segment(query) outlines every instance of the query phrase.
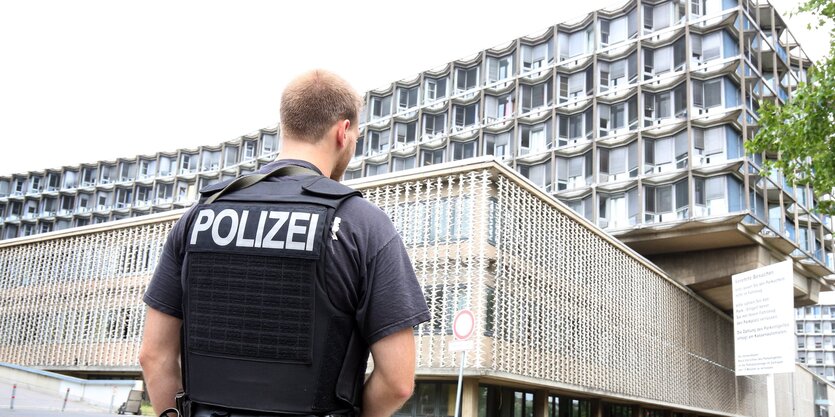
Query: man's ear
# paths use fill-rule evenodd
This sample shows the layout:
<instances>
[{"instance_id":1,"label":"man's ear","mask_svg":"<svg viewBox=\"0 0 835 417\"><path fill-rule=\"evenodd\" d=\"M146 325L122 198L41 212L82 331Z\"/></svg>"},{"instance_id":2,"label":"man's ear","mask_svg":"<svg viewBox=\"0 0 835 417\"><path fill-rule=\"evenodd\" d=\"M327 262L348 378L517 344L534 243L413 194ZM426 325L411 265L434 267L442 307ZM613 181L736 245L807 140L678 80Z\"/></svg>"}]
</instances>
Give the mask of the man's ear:
<instances>
[{"instance_id":1,"label":"man's ear","mask_svg":"<svg viewBox=\"0 0 835 417\"><path fill-rule=\"evenodd\" d=\"M337 143L340 148L347 146L348 139L347 135L347 131L349 130L351 125L350 121L346 119L338 122L337 126L336 137Z\"/></svg>"}]
</instances>

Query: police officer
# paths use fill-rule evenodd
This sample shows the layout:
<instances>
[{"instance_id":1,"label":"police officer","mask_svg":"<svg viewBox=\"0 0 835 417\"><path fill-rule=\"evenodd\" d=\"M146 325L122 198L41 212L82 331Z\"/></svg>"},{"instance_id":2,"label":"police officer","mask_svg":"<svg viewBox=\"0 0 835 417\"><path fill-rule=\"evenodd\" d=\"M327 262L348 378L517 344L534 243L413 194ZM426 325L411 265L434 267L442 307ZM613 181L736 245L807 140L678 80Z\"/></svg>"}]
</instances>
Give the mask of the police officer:
<instances>
[{"instance_id":1,"label":"police officer","mask_svg":"<svg viewBox=\"0 0 835 417\"><path fill-rule=\"evenodd\" d=\"M185 391L185 411L193 415L337 415L371 417L388 417L412 395L415 363L413 327L431 318L403 243L386 214L338 182L353 155L359 134L358 121L361 98L343 79L327 71L315 70L293 80L281 96L283 148L279 159L253 174L201 190L201 201L184 214L171 231L144 300L148 306L140 359L151 402L157 414L174 405L176 392ZM373 372L364 380L369 350L374 360Z\"/></svg>"}]
</instances>

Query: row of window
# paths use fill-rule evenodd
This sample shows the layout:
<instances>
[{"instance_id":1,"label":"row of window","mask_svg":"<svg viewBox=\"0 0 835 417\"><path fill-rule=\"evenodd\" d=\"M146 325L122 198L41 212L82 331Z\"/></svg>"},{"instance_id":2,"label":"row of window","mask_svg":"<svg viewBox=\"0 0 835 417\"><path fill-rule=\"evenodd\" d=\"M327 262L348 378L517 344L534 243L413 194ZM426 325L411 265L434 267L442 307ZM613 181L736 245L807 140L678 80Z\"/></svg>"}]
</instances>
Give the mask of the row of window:
<instances>
[{"instance_id":1,"label":"row of window","mask_svg":"<svg viewBox=\"0 0 835 417\"><path fill-rule=\"evenodd\" d=\"M517 73L514 64L517 58L521 63L519 73L526 73L546 67L554 62L554 47L550 39L541 43L532 45L525 44L521 45L519 58L514 52L498 57L488 56L482 69L481 65L455 68L452 86L456 93L472 89L482 84L491 84L510 79ZM693 63L706 62L721 56L728 57L738 53L735 40L729 32L720 30L706 35L695 34L691 36ZM595 24L571 33L559 30L556 40L556 49L560 61L595 51L596 37ZM599 43L600 47L607 47L637 36L636 8L625 15L611 19L601 18L597 24L600 35ZM396 104L397 112L417 107L419 100L418 87L400 87L393 96L372 96L369 103L369 120L387 116L392 113L392 104ZM684 7L687 2L679 1L644 6L643 28L644 34L660 30L681 21L684 17ZM683 43L675 47L669 46L657 49L645 48L644 73L663 73L677 66L678 55L683 65L684 50ZM714 14L737 5L734 0L690 0L691 14L694 18L705 14ZM424 102L430 102L450 95L448 77L426 78L423 87ZM608 72L610 64L613 71L605 78L615 84L630 78L626 70L627 60L605 63L600 70ZM632 57L631 72L632 76L637 76L637 66Z\"/></svg>"},{"instance_id":2,"label":"row of window","mask_svg":"<svg viewBox=\"0 0 835 417\"><path fill-rule=\"evenodd\" d=\"M134 210L123 212L110 212L94 213L91 215L77 215L72 218L42 218L34 222L4 223L0 229L0 239L10 239L72 228L86 226L92 224L97 224L155 213L168 211L173 208L170 206L155 206L146 211Z\"/></svg>"},{"instance_id":3,"label":"row of window","mask_svg":"<svg viewBox=\"0 0 835 417\"><path fill-rule=\"evenodd\" d=\"M397 417L454 417L457 392L457 384L449 382L416 381L413 396L393 415ZM534 417L536 393L529 389L479 384L477 417ZM552 393L547 395L547 417L592 417L592 399L572 395ZM601 417L688 417L693 415L674 411L601 401Z\"/></svg>"},{"instance_id":4,"label":"row of window","mask_svg":"<svg viewBox=\"0 0 835 417\"><path fill-rule=\"evenodd\" d=\"M44 175L15 176L10 180L0 179L0 196L34 194L65 189L83 188L116 183L121 183L158 177L165 177L211 171L215 171L251 161L256 158L256 140L245 140L240 147L236 145L226 145L222 151L204 150L198 153L181 152L179 156L173 157L161 155L153 159L146 159L141 157L136 160L123 160L115 164L103 163L98 165L60 172L49 172ZM261 141L261 155L271 155L280 151L280 142L275 134L263 134Z\"/></svg>"},{"instance_id":5,"label":"row of window","mask_svg":"<svg viewBox=\"0 0 835 417\"><path fill-rule=\"evenodd\" d=\"M525 124L520 123L516 131L519 142L517 151L519 156L544 151L555 147L570 146L597 137L602 138L637 131L640 117L638 95L633 96L612 104L601 103L597 105L597 122L595 126L593 105L572 114L558 114L540 122ZM514 105L510 95L497 101L495 97L487 96L485 100L485 116L480 115L481 102L464 105L454 105L451 110L453 122L449 130L447 126L447 113L433 114L423 114L421 119L407 122L395 122L392 127L384 129L368 129L357 145L355 157L372 156L415 145L419 142L432 141L452 133L480 127L479 120L494 121L507 118L514 113ZM669 122L686 120L687 113L685 82L670 90L661 92L643 94L643 127L650 127ZM727 78L704 81L692 80L692 104L696 115L707 113L716 107L731 108L739 106L739 89L733 81ZM498 134L484 134L498 138L511 136L510 131ZM508 146L500 155L504 157L512 155Z\"/></svg>"},{"instance_id":6,"label":"row of window","mask_svg":"<svg viewBox=\"0 0 835 417\"><path fill-rule=\"evenodd\" d=\"M692 146L688 142L687 130L682 130L672 135L659 138L642 138L643 156L639 161L639 147L637 139L628 144L609 148L597 147L597 181L601 183L617 181L636 177L640 174L664 173L688 167L691 153L693 167L719 163L743 157L742 136L730 125L721 125L710 128L692 128ZM496 134L485 133L480 147L478 138L466 141L450 141L448 146L435 149L422 149L417 154L402 156L395 154L391 157L391 166L387 160L376 163L366 162L364 175L369 176L411 168L464 159L482 155L492 155L503 159L536 154L553 149L555 143L548 139L550 128L549 121L533 125L519 125L514 136L512 131ZM556 162L559 181L554 191L561 191L584 187L593 184L593 150L589 151L573 157L557 157ZM529 165L517 162L521 173L545 189L550 185L550 160L539 164ZM379 144L388 136L368 135L371 139L366 152L371 155L384 154L390 149ZM362 172L350 169L346 174L346 179L358 178ZM558 140L557 145L564 144Z\"/></svg>"},{"instance_id":7,"label":"row of window","mask_svg":"<svg viewBox=\"0 0 835 417\"><path fill-rule=\"evenodd\" d=\"M643 53L644 57L641 64L642 72L638 73L637 51L624 58L610 62L598 61L596 71L594 64L572 74L556 73L556 91L550 79L537 84L521 84L518 90L494 95L486 94L484 102L485 110L483 117L486 123L506 118L517 112L524 114L557 102L561 104L594 96L596 84L598 93L636 85L639 78L649 80L659 75L684 70L684 37L680 40L668 46L656 49L644 48ZM738 54L736 40L725 31L719 31L713 36L707 36L703 39L695 35L691 38L695 44L692 59L694 65ZM407 87L398 87L395 94L398 98L396 107L392 106L392 96L371 96L368 105L369 122L404 111L415 109L418 105L418 86ZM449 96L446 77L438 78L425 78L424 83L424 102L429 102ZM466 106L461 106L453 112L457 126L465 126L482 120L477 109ZM703 98L711 94L711 90L705 91L701 84L695 84L693 93ZM459 69L454 72L456 80L469 71L478 71L477 67L467 70ZM705 103L693 102L694 106L703 108ZM706 42L709 49L702 49Z\"/></svg>"},{"instance_id":8,"label":"row of window","mask_svg":"<svg viewBox=\"0 0 835 417\"><path fill-rule=\"evenodd\" d=\"M796 321L796 334L831 334L835 333L835 322L826 320L822 321Z\"/></svg>"},{"instance_id":9,"label":"row of window","mask_svg":"<svg viewBox=\"0 0 835 417\"><path fill-rule=\"evenodd\" d=\"M112 190L80 191L76 193L51 197L27 198L23 201L10 201L6 204L0 204L0 219L5 218L7 221L43 217L59 217L98 212L105 212L115 209L139 208L176 203L186 204L195 200L198 189L217 182L219 178L201 178L198 182L181 180L168 182L158 181L154 184L145 185L141 184L133 184L127 187L118 187ZM227 175L220 179L228 179L235 176Z\"/></svg>"}]
</instances>

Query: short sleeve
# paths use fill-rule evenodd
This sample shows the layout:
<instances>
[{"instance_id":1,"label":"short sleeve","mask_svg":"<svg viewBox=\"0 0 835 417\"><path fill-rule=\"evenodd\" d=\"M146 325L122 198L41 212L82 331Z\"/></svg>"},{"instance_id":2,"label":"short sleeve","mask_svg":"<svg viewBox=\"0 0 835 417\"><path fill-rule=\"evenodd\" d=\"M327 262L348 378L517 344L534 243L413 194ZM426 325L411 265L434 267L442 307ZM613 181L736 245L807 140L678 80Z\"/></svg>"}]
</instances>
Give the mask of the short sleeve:
<instances>
[{"instance_id":1,"label":"short sleeve","mask_svg":"<svg viewBox=\"0 0 835 417\"><path fill-rule=\"evenodd\" d=\"M424 296L405 248L399 235L394 235L367 263L367 284L365 296L357 313L357 322L364 337L369 345L391 334L403 329L415 326L431 319Z\"/></svg>"},{"instance_id":2,"label":"short sleeve","mask_svg":"<svg viewBox=\"0 0 835 417\"><path fill-rule=\"evenodd\" d=\"M144 295L143 300L147 305L166 314L179 318L183 317L181 302L182 302L182 287L181 274L184 256L184 242L190 210L182 216L169 233L157 266L150 283Z\"/></svg>"}]
</instances>

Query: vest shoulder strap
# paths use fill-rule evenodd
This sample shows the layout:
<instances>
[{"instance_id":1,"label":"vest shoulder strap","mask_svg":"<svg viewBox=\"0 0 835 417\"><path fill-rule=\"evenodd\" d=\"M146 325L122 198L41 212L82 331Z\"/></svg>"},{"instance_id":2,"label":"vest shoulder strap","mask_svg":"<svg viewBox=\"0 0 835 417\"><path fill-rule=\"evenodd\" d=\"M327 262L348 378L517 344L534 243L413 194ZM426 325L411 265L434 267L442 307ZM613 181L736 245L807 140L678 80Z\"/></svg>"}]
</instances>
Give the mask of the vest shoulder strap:
<instances>
[{"instance_id":1,"label":"vest shoulder strap","mask_svg":"<svg viewBox=\"0 0 835 417\"><path fill-rule=\"evenodd\" d=\"M315 171L304 167L292 165L286 165L274 169L266 173L245 175L230 181L206 187L200 191L201 195L205 196L203 203L210 204L223 195L235 191L250 187L270 177L275 177L295 175L306 175L321 176Z\"/></svg>"}]
</instances>

